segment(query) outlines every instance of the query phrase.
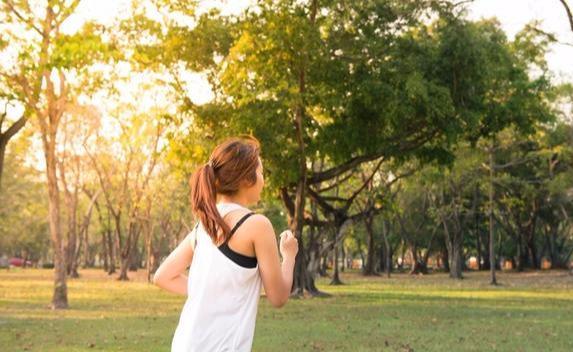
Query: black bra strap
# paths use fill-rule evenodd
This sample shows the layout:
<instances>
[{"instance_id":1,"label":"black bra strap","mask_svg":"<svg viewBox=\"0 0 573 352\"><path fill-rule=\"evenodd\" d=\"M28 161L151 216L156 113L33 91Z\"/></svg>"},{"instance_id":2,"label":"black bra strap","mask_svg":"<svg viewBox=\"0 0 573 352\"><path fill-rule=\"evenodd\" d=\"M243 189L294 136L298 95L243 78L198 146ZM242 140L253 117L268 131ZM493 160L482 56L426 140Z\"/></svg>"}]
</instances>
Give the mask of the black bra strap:
<instances>
[{"instance_id":1,"label":"black bra strap","mask_svg":"<svg viewBox=\"0 0 573 352\"><path fill-rule=\"evenodd\" d=\"M257 258L244 255L233 250L228 246L228 242L231 237L241 224L250 216L255 214L254 211L246 214L235 224L228 237L226 241L218 247L221 252L231 260L240 266L247 268L255 268L257 264Z\"/></svg>"},{"instance_id":2,"label":"black bra strap","mask_svg":"<svg viewBox=\"0 0 573 352\"><path fill-rule=\"evenodd\" d=\"M250 216L255 214L254 212L250 212L250 213L245 214L234 226L230 232L229 236L226 241L226 242L229 241L230 238L235 232L242 223Z\"/></svg>"}]
</instances>

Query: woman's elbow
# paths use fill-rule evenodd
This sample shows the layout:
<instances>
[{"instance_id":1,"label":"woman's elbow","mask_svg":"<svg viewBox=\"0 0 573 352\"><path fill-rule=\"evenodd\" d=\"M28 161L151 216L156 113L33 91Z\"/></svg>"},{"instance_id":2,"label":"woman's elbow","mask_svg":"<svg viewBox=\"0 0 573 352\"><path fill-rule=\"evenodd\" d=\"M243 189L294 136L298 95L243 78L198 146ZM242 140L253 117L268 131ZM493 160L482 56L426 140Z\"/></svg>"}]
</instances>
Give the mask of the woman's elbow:
<instances>
[{"instance_id":1,"label":"woman's elbow","mask_svg":"<svg viewBox=\"0 0 573 352\"><path fill-rule=\"evenodd\" d=\"M278 309L283 307L286 303L286 299L285 301L271 301L271 304L273 307Z\"/></svg>"},{"instance_id":2,"label":"woman's elbow","mask_svg":"<svg viewBox=\"0 0 573 352\"><path fill-rule=\"evenodd\" d=\"M288 293L286 296L274 298L275 299L269 299L270 302L273 307L278 309L279 308L283 307L287 302L289 298L289 297Z\"/></svg>"},{"instance_id":3,"label":"woman's elbow","mask_svg":"<svg viewBox=\"0 0 573 352\"><path fill-rule=\"evenodd\" d=\"M155 272L152 278L152 283L157 286L161 286L162 279L161 274L160 276L158 272Z\"/></svg>"}]
</instances>

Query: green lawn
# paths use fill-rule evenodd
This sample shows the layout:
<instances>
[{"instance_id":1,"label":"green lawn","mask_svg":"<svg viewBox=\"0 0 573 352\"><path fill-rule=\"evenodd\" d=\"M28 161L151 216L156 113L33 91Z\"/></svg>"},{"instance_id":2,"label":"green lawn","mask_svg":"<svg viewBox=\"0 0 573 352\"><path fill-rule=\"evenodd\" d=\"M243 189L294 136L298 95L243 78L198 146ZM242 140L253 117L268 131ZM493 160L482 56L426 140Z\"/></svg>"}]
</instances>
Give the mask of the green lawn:
<instances>
[{"instance_id":1,"label":"green lawn","mask_svg":"<svg viewBox=\"0 0 573 352\"><path fill-rule=\"evenodd\" d=\"M519 274L499 273L498 278L503 285L493 288L488 285L488 273L466 273L466 279L460 282L451 281L442 273L420 276L397 274L392 278L364 278L355 272L342 274L343 286L328 286L328 278L317 281L319 288L334 295L332 297L291 300L281 309L274 309L263 297L260 302L253 351L260 351L500 351L573 351L573 277L562 271L546 271ZM168 351L184 297L167 293L145 282L143 271L130 272L131 282L119 282L97 270L82 270L80 279L70 280L68 288L71 309L53 312L47 308L52 292L52 271L36 269L0 270L0 351Z\"/></svg>"}]
</instances>

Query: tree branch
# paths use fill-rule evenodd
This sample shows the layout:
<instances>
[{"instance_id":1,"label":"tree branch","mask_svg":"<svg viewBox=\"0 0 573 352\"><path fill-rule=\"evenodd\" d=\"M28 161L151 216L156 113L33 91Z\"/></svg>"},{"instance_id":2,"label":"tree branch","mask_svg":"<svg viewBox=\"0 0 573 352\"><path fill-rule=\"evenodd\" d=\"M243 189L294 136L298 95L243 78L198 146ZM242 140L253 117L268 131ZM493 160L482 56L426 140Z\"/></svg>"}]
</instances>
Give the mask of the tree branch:
<instances>
[{"instance_id":1,"label":"tree branch","mask_svg":"<svg viewBox=\"0 0 573 352\"><path fill-rule=\"evenodd\" d=\"M389 156L386 149L383 151L368 155L357 156L350 159L344 163L322 172L311 174L307 179L307 184L315 184L329 180L347 171L352 169L362 163L378 159L379 158ZM391 144L394 140L397 144L394 153L403 153L414 149L422 145L436 136L439 131L438 129L434 129L421 134L410 140L405 141L401 136L386 141Z\"/></svg>"},{"instance_id":2,"label":"tree branch","mask_svg":"<svg viewBox=\"0 0 573 352\"><path fill-rule=\"evenodd\" d=\"M60 10L55 15L56 28L57 27L58 27L75 11L81 0L73 0L71 4L69 5L65 5L64 3L60 4Z\"/></svg>"},{"instance_id":3,"label":"tree branch","mask_svg":"<svg viewBox=\"0 0 573 352\"><path fill-rule=\"evenodd\" d=\"M353 168L347 175L334 182L330 185L323 187L325 188L321 188L314 190L318 193L322 193L329 190L334 188L338 186L339 184L344 182L353 176L355 170Z\"/></svg>"},{"instance_id":4,"label":"tree branch","mask_svg":"<svg viewBox=\"0 0 573 352\"><path fill-rule=\"evenodd\" d=\"M368 184L373 178L380 168L382 164L385 159L386 158L382 157L377 164L371 174L363 183L360 188L355 191L347 200L344 208L345 210L349 209L353 201L359 194L363 189L365 189Z\"/></svg>"},{"instance_id":5,"label":"tree branch","mask_svg":"<svg viewBox=\"0 0 573 352\"><path fill-rule=\"evenodd\" d=\"M331 179L349 170L354 168L360 164L366 162L378 159L383 153L377 154L360 156L352 158L340 165L319 173L314 174L307 179L307 184L314 184L326 181Z\"/></svg>"},{"instance_id":6,"label":"tree branch","mask_svg":"<svg viewBox=\"0 0 573 352\"><path fill-rule=\"evenodd\" d=\"M32 19L28 18L27 18L18 11L11 0L5 0L4 2L8 9L10 11L18 18L23 22L29 26L39 34L43 37L45 35L42 30L33 23Z\"/></svg>"},{"instance_id":7,"label":"tree branch","mask_svg":"<svg viewBox=\"0 0 573 352\"><path fill-rule=\"evenodd\" d=\"M15 122L4 132L2 133L0 130L0 141L3 141L4 139L8 140L14 136L19 130L23 128L27 121L27 119L24 115L21 117Z\"/></svg>"},{"instance_id":8,"label":"tree branch","mask_svg":"<svg viewBox=\"0 0 573 352\"><path fill-rule=\"evenodd\" d=\"M565 9L569 22L571 29L572 33L573 31L573 14L569 6L566 2L565 0L560 0L560 1Z\"/></svg>"}]
</instances>

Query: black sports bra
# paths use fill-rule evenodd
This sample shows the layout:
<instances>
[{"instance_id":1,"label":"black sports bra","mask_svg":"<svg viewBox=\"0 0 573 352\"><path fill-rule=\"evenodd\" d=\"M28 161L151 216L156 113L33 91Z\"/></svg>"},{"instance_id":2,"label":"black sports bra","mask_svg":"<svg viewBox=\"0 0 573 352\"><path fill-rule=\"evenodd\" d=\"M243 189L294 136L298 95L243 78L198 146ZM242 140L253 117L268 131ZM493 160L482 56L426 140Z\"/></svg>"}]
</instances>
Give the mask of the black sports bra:
<instances>
[{"instance_id":1,"label":"black sports bra","mask_svg":"<svg viewBox=\"0 0 573 352\"><path fill-rule=\"evenodd\" d=\"M228 239L222 244L218 248L224 255L234 262L240 266L247 268L255 268L257 265L257 258L244 255L233 250L228 246L228 242L231 237L242 223L250 216L255 214L253 211L244 215L234 226L230 232ZM195 235L195 245L198 238ZM198 228L199 223L196 224L195 228Z\"/></svg>"}]
</instances>

